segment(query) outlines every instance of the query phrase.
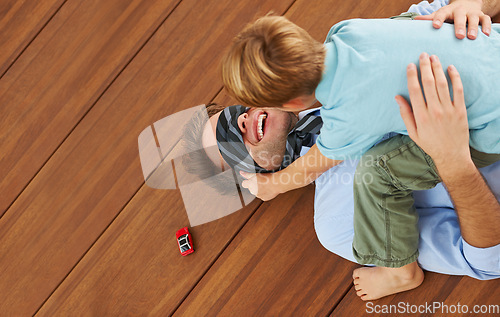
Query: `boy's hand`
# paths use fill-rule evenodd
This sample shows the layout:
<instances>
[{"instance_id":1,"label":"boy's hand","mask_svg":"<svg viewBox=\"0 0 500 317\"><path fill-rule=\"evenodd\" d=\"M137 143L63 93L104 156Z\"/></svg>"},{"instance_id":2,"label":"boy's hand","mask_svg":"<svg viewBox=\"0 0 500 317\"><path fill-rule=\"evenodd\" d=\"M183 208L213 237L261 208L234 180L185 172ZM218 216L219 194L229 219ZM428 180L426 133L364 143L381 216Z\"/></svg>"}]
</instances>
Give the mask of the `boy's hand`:
<instances>
[{"instance_id":1,"label":"boy's hand","mask_svg":"<svg viewBox=\"0 0 500 317\"><path fill-rule=\"evenodd\" d=\"M458 39L463 39L466 35L466 24L468 24L468 28L467 37L470 39L476 39L478 32L478 25L481 24L483 33L489 36L491 31L491 18L482 11L482 0L456 0L441 8L432 14L423 16L419 16L414 19L419 20L433 20L433 26L438 29L442 26L443 22L448 21L454 21L455 29L455 34Z\"/></svg>"},{"instance_id":2,"label":"boy's hand","mask_svg":"<svg viewBox=\"0 0 500 317\"><path fill-rule=\"evenodd\" d=\"M275 179L275 173L257 173L257 174L240 171L240 175L246 179L246 180L242 182L242 187L247 188L251 194L264 201L270 200L274 198L279 194L283 192L280 187L280 185Z\"/></svg>"},{"instance_id":3,"label":"boy's hand","mask_svg":"<svg viewBox=\"0 0 500 317\"><path fill-rule=\"evenodd\" d=\"M458 71L452 66L448 66L448 73L451 80L453 89L454 101L451 100L447 81L444 72L437 56L429 56L423 52L420 57L420 67L423 90L425 94L425 99L419 82L417 70L415 64L410 64L407 69L408 86L412 108L402 96L396 96L396 100L400 106L401 115L406 126L410 137L428 154L432 157L440 174L444 171L454 171L470 161L469 134L467 116L462 83Z\"/></svg>"},{"instance_id":4,"label":"boy's hand","mask_svg":"<svg viewBox=\"0 0 500 317\"><path fill-rule=\"evenodd\" d=\"M343 161L333 160L323 156L315 144L311 148L304 156L300 157L284 169L274 173L258 174L239 172L246 180L242 184L243 187L249 189L252 194L265 201L272 199L279 194L308 185L320 176L324 172Z\"/></svg>"}]
</instances>

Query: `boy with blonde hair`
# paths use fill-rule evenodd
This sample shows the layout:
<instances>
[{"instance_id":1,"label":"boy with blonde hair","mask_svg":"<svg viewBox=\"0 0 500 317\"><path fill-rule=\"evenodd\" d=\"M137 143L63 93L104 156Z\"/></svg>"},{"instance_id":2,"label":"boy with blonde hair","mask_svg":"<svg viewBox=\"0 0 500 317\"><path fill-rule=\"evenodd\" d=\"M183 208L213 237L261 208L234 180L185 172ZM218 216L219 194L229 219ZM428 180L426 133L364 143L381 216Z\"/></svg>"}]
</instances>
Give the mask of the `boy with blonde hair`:
<instances>
[{"instance_id":1,"label":"boy with blonde hair","mask_svg":"<svg viewBox=\"0 0 500 317\"><path fill-rule=\"evenodd\" d=\"M380 19L342 21L331 28L324 45L316 41L302 29L283 17L267 16L246 27L235 39L230 50L225 56L222 63L223 80L227 89L239 102L254 107L277 107L287 111L298 111L313 107L318 100L322 105L321 114L324 123L316 144L309 152L284 170L268 176L259 176L275 186L270 194L262 193L263 180L259 186L259 196L271 199L276 194L306 185L324 171L346 159L363 156L358 166L354 188L355 198L355 211L353 252L358 263L378 265L376 277L371 273L371 283L386 283L387 290L379 297L414 288L423 281L423 273L416 262L418 255L418 241L417 216L413 204L412 191L430 188L440 182L439 174L431 158L407 136L408 132L393 99L397 95L408 97L405 68L413 63L432 64L433 68L442 70L440 60L434 55L429 58L426 51L439 55L443 64L456 65L462 75L470 132L471 154L478 168L488 165L500 159L500 87L498 59L500 55L500 25L493 25L489 37L480 33L475 41L459 40L447 34L454 26L443 24L443 31L435 31L429 22ZM456 96L463 95L458 71L451 65L448 70ZM387 134L392 132L400 134L373 147ZM440 79L440 86L448 92L446 80ZM280 179L293 180L284 184ZM363 299L374 299L378 297L368 296ZM281 178L286 174L293 177Z\"/></svg>"}]
</instances>

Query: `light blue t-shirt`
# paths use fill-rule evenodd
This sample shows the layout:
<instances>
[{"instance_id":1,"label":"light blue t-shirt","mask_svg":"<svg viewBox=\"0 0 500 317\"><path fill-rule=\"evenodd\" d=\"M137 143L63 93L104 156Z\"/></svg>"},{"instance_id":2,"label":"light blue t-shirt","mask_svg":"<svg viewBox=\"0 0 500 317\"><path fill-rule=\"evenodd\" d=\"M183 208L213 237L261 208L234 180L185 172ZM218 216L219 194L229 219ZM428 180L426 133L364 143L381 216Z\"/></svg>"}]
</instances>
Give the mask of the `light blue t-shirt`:
<instances>
[{"instance_id":1,"label":"light blue t-shirt","mask_svg":"<svg viewBox=\"0 0 500 317\"><path fill-rule=\"evenodd\" d=\"M438 30L434 29L431 21L375 19L355 19L341 22L332 27L325 42L326 51L325 66L325 73L315 92L317 100L322 104L321 113L324 124L317 142L318 147L323 155L333 159L341 160L359 157L389 132L407 134L406 128L400 115L399 108L394 99L395 95L403 95L409 100L407 85L406 68L409 63L418 64L419 55L423 52L438 55L444 68L452 63L458 70L462 79L470 129L470 143L473 148L486 153L500 153L500 24L494 24L489 38L480 31L476 40L457 39L454 34L454 26L446 23Z\"/></svg>"}]
</instances>

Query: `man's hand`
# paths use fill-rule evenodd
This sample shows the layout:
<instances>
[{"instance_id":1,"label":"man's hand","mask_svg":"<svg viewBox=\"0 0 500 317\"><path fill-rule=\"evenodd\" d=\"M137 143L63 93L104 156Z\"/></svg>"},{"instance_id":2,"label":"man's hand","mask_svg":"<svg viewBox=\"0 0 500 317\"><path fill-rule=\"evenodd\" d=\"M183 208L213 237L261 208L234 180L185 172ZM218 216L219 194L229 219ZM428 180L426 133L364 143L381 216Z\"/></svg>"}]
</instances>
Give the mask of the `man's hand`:
<instances>
[{"instance_id":1,"label":"man's hand","mask_svg":"<svg viewBox=\"0 0 500 317\"><path fill-rule=\"evenodd\" d=\"M466 110L461 79L456 69L452 66L448 67L448 73L451 79L453 89L454 101L451 100L446 79L438 58L434 56L430 57L424 53L420 57L420 65L422 86L426 100L424 100L415 65L411 63L407 69L408 87L413 110L402 96L397 96L396 100L400 106L401 114L411 138L426 152L431 156L442 179L453 201L459 220L462 237L471 245L478 248L486 248L500 244L500 204L487 185L471 159L469 147L469 134Z\"/></svg>"},{"instance_id":2,"label":"man's hand","mask_svg":"<svg viewBox=\"0 0 500 317\"><path fill-rule=\"evenodd\" d=\"M483 13L483 1L479 0L455 0L448 5L441 8L435 12L429 15L415 17L418 20L432 20L434 28L440 28L445 21L454 21L456 38L461 39L466 37L466 24L468 24L468 28L467 37L470 39L476 39L478 32L478 25L481 24L483 33L489 36L491 32L491 19L487 14Z\"/></svg>"},{"instance_id":3,"label":"man's hand","mask_svg":"<svg viewBox=\"0 0 500 317\"><path fill-rule=\"evenodd\" d=\"M447 81L440 62L436 55L429 57L426 53L422 53L419 60L422 80L422 87L425 94L425 100L419 83L417 70L415 64L410 64L407 69L408 86L412 107L408 103L402 96L396 96L396 100L400 106L401 115L406 126L410 137L433 159L440 174L445 170L453 171L460 167L471 163L469 144L469 134L466 109L464 99L463 88L459 73L454 66L447 67L453 88L454 101L451 100Z\"/></svg>"},{"instance_id":4,"label":"man's hand","mask_svg":"<svg viewBox=\"0 0 500 317\"><path fill-rule=\"evenodd\" d=\"M461 79L456 69L452 66L448 67L448 72L453 88L454 101L451 100L447 82L441 64L436 56L429 56L424 52L420 57L420 65L422 88L419 82L416 66L411 63L407 69L408 88L413 109L403 97L397 95L396 100L400 106L401 114L407 128L410 137L428 154L432 157L440 176L448 190L453 201L459 220L462 236L470 245L480 248L487 248L500 243L500 232L498 228L500 224L500 205L475 166L470 156L468 122Z\"/></svg>"}]
</instances>

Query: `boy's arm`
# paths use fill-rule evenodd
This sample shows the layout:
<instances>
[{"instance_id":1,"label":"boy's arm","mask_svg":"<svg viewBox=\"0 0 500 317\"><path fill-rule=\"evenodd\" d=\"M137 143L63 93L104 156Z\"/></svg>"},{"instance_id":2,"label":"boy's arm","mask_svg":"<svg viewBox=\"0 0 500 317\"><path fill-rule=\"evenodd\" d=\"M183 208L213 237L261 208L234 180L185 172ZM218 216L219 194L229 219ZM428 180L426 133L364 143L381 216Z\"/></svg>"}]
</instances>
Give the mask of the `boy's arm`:
<instances>
[{"instance_id":1,"label":"boy's arm","mask_svg":"<svg viewBox=\"0 0 500 317\"><path fill-rule=\"evenodd\" d=\"M416 17L417 20L433 20L433 26L436 28L440 28L444 21L453 20L455 27L455 33L457 38L462 39L466 37L466 24L468 24L467 38L472 39L476 39L478 32L478 25L482 24L482 32L489 36L491 29L491 20L490 16L494 16L500 13L500 0L450 0L450 3L430 15L420 16Z\"/></svg>"},{"instance_id":2,"label":"boy's arm","mask_svg":"<svg viewBox=\"0 0 500 317\"><path fill-rule=\"evenodd\" d=\"M316 145L313 145L309 151L303 156L299 158L286 168L276 173L263 174L261 173L257 174L242 172L239 173L248 180L242 182L243 187L248 189L255 196L265 201L272 199L279 194L298 188L303 187L307 185L319 177L323 173L329 169L337 165L342 161L330 159L322 155Z\"/></svg>"}]
</instances>

